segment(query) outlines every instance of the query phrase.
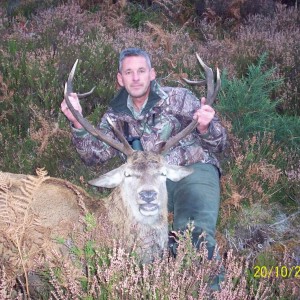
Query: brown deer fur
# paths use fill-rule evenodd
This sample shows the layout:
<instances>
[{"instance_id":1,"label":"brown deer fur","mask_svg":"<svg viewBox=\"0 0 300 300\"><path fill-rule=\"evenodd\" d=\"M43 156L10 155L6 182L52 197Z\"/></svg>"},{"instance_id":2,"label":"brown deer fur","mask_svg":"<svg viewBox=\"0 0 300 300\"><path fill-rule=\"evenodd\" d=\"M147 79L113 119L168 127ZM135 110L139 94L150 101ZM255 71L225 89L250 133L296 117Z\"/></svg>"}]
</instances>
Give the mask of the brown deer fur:
<instances>
[{"instance_id":1,"label":"brown deer fur","mask_svg":"<svg viewBox=\"0 0 300 300\"><path fill-rule=\"evenodd\" d=\"M57 243L57 238L62 238L66 241L70 241L75 232L83 231L83 225L80 221L87 211L93 213L97 221L97 243L101 246L111 246L113 240L122 241L129 251L134 248L141 262L148 263L161 254L167 247L168 234L166 178L176 181L190 174L193 170L183 167L167 165L161 155L145 152L134 152L128 159L127 163L90 182L92 185L107 187L116 187L107 199L93 199L82 189L64 180L48 177L44 171L39 170L38 176L30 176L0 172L0 247L1 263L12 277L34 268L36 261L43 256L51 257L54 251L67 251L64 247ZM150 192L154 193L154 198L147 202L142 196Z\"/></svg>"}]
</instances>

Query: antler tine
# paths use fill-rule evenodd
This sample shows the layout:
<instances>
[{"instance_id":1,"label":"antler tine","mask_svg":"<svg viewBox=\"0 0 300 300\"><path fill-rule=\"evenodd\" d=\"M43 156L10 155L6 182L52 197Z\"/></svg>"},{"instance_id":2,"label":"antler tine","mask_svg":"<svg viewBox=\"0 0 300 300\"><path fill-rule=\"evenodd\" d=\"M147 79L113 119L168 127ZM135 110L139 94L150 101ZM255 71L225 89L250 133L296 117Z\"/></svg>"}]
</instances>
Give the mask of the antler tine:
<instances>
[{"instance_id":1,"label":"antler tine","mask_svg":"<svg viewBox=\"0 0 300 300\"><path fill-rule=\"evenodd\" d=\"M214 86L214 75L212 69L207 66L196 52L196 56L199 62L205 71L206 79L206 80L197 81L193 81L186 79L182 79L187 83L193 85L203 85L205 82L207 85L207 93L206 102L208 105L212 105L216 98L221 86L220 72L218 68L217 69L217 78L216 89ZM168 140L163 147L161 151L161 154L165 154L169 149L175 145L182 139L192 132L197 126L197 120L192 120L192 121L189 125L176 135Z\"/></svg>"},{"instance_id":2,"label":"antler tine","mask_svg":"<svg viewBox=\"0 0 300 300\"><path fill-rule=\"evenodd\" d=\"M212 98L214 93L214 77L212 69L207 66L196 52L196 56L198 61L205 71L207 87L207 92L206 103L210 105L212 105L215 99Z\"/></svg>"},{"instance_id":3,"label":"antler tine","mask_svg":"<svg viewBox=\"0 0 300 300\"><path fill-rule=\"evenodd\" d=\"M217 84L215 89L214 84L214 75L212 69L207 66L196 52L196 56L198 61L204 70L205 72L206 79L204 80L195 81L184 78L182 78L186 83L190 85L195 86L207 85L207 91L206 102L208 105L212 105L216 98L216 97L221 85L220 74L218 67L217 70Z\"/></svg>"},{"instance_id":4,"label":"antler tine","mask_svg":"<svg viewBox=\"0 0 300 300\"><path fill-rule=\"evenodd\" d=\"M191 123L176 135L168 140L163 147L160 152L162 155L166 154L169 149L175 145L182 139L194 130L197 126L197 120L193 120Z\"/></svg>"},{"instance_id":5,"label":"antler tine","mask_svg":"<svg viewBox=\"0 0 300 300\"><path fill-rule=\"evenodd\" d=\"M131 156L134 151L129 144L125 138L121 138L122 134L117 130L116 136L123 142L120 143L106 135L87 121L78 111L74 108L69 99L69 95L73 92L73 85L72 83L78 61L78 58L73 66L68 78L67 82L65 84L64 94L64 98L69 108L74 116L81 125L91 134L109 145L125 154L127 156ZM109 122L115 132L116 132L116 128L112 124L109 120Z\"/></svg>"},{"instance_id":6,"label":"antler tine","mask_svg":"<svg viewBox=\"0 0 300 300\"><path fill-rule=\"evenodd\" d=\"M133 154L133 150L132 148L121 131L120 131L115 127L110 118L111 117L107 117L107 121L109 124L113 129L115 134L120 141L121 143L122 144L127 148L128 152L132 152Z\"/></svg>"},{"instance_id":7,"label":"antler tine","mask_svg":"<svg viewBox=\"0 0 300 300\"><path fill-rule=\"evenodd\" d=\"M220 72L219 68L217 68L217 77L216 88L214 90L212 97L212 103L209 105L213 105L211 104L214 102L221 87L221 83Z\"/></svg>"},{"instance_id":8,"label":"antler tine","mask_svg":"<svg viewBox=\"0 0 300 300\"><path fill-rule=\"evenodd\" d=\"M83 98L88 96L92 94L95 88L94 86L90 91L82 94L77 94L78 98Z\"/></svg>"},{"instance_id":9,"label":"antler tine","mask_svg":"<svg viewBox=\"0 0 300 300\"><path fill-rule=\"evenodd\" d=\"M204 85L206 84L206 80L202 80L196 81L190 80L186 78L182 78L182 80L183 80L188 84L193 86L197 86Z\"/></svg>"},{"instance_id":10,"label":"antler tine","mask_svg":"<svg viewBox=\"0 0 300 300\"><path fill-rule=\"evenodd\" d=\"M77 59L74 64L68 78L68 87L70 91L71 93L73 89L73 84L72 84L76 68L78 63L78 59ZM82 94L77 94L78 98L83 98L88 96L93 93L93 92L95 88L94 86L90 91Z\"/></svg>"}]
</instances>

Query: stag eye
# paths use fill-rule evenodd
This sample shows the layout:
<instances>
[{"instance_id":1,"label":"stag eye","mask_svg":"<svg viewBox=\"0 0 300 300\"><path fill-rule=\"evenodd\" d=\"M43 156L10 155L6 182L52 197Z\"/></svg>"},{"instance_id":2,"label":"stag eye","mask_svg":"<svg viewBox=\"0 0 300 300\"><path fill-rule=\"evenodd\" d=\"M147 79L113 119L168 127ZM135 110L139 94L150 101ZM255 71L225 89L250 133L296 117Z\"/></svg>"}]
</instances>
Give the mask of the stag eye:
<instances>
[{"instance_id":1,"label":"stag eye","mask_svg":"<svg viewBox=\"0 0 300 300\"><path fill-rule=\"evenodd\" d=\"M125 171L124 174L125 177L131 177L131 174L127 171Z\"/></svg>"},{"instance_id":2,"label":"stag eye","mask_svg":"<svg viewBox=\"0 0 300 300\"><path fill-rule=\"evenodd\" d=\"M167 176L167 171L166 170L162 170L160 174L162 176Z\"/></svg>"}]
</instances>

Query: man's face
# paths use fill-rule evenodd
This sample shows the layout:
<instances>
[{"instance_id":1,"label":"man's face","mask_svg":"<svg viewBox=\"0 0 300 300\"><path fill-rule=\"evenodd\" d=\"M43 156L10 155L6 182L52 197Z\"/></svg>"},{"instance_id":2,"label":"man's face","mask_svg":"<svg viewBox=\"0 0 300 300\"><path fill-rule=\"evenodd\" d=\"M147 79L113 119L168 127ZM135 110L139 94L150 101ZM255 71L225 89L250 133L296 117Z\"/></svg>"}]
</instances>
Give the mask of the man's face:
<instances>
[{"instance_id":1,"label":"man's face","mask_svg":"<svg viewBox=\"0 0 300 300\"><path fill-rule=\"evenodd\" d=\"M141 56L129 56L124 59L122 63L122 67L121 71L117 75L117 79L120 86L124 87L132 98L134 100L144 100L148 97L150 89L150 82L155 79L156 75L154 69L149 67L147 63L145 58Z\"/></svg>"}]
</instances>

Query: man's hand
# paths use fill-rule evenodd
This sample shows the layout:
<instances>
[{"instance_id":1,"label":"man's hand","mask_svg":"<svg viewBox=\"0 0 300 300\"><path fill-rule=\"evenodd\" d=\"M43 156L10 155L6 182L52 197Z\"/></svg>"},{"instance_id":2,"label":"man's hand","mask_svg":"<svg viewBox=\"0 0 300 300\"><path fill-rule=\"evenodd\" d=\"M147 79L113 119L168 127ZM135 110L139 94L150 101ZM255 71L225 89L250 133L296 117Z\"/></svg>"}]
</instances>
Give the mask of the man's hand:
<instances>
[{"instance_id":1,"label":"man's hand","mask_svg":"<svg viewBox=\"0 0 300 300\"><path fill-rule=\"evenodd\" d=\"M61 110L64 114L69 120L71 122L72 122L75 128L79 129L83 128L81 124L79 123L78 122L72 113L69 109L65 100L63 100L61 104ZM81 114L82 114L82 108L79 102L79 100L76 93L72 93L69 95L69 99L75 109Z\"/></svg>"},{"instance_id":2,"label":"man's hand","mask_svg":"<svg viewBox=\"0 0 300 300\"><path fill-rule=\"evenodd\" d=\"M215 110L210 106L205 104L206 103L206 99L207 98L203 97L201 99L201 105L200 109L196 111L193 117L198 123L197 127L198 131L202 134L205 134L208 130L209 125L213 118L215 114Z\"/></svg>"}]
</instances>

